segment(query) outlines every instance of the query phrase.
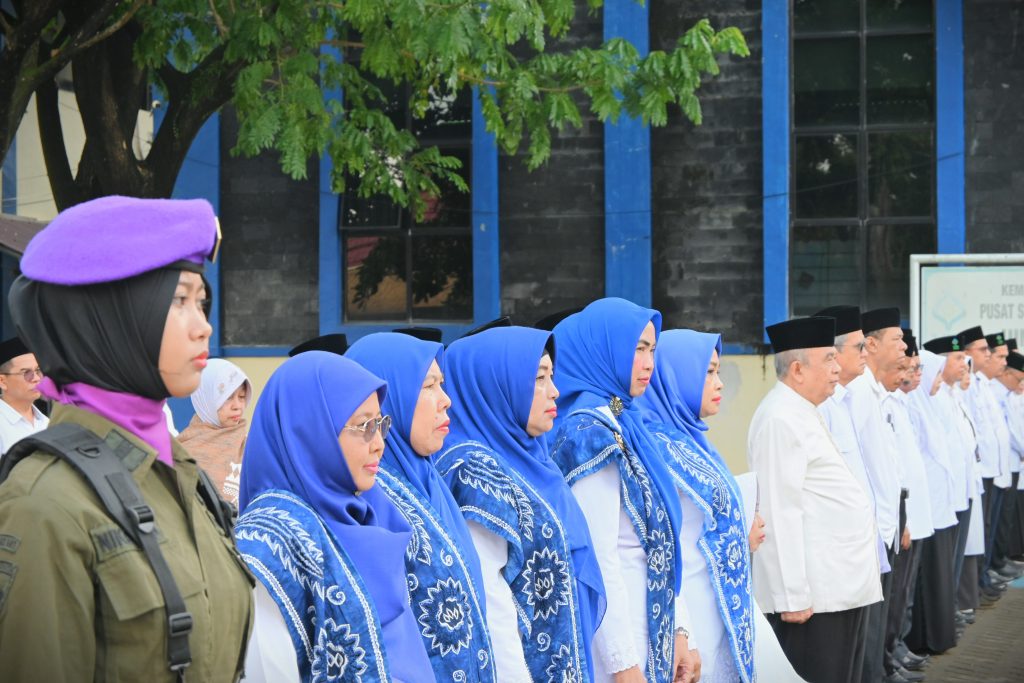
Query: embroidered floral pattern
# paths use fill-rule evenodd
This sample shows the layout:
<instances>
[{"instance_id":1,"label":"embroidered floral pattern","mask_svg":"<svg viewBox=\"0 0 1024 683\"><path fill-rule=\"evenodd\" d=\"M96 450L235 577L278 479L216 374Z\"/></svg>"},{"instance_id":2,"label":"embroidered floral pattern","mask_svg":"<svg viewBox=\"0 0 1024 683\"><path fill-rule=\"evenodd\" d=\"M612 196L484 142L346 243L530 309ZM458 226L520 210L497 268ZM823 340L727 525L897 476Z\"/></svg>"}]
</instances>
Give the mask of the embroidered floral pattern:
<instances>
[{"instance_id":1,"label":"embroidered floral pattern","mask_svg":"<svg viewBox=\"0 0 1024 683\"><path fill-rule=\"evenodd\" d=\"M359 635L353 632L348 624L338 624L330 618L325 621L318 634L316 653L311 669L313 683L341 681L362 682L362 674L366 672L365 651L359 646L360 640Z\"/></svg>"},{"instance_id":2,"label":"embroidered floral pattern","mask_svg":"<svg viewBox=\"0 0 1024 683\"><path fill-rule=\"evenodd\" d=\"M527 562L523 574L525 581L522 590L526 597L527 603L534 608L535 619L546 620L557 614L560 607L569 604L571 590L568 563L560 559L558 553L550 548L544 548L535 552Z\"/></svg>"},{"instance_id":3,"label":"embroidered floral pattern","mask_svg":"<svg viewBox=\"0 0 1024 683\"><path fill-rule=\"evenodd\" d=\"M437 680L492 683L495 678L489 655L490 641L483 623L483 612L473 587L469 572L460 549L442 526L436 515L417 498L408 482L388 470L382 469L378 474L377 484L398 509L414 531L406 557L407 580L421 634Z\"/></svg>"}]
</instances>

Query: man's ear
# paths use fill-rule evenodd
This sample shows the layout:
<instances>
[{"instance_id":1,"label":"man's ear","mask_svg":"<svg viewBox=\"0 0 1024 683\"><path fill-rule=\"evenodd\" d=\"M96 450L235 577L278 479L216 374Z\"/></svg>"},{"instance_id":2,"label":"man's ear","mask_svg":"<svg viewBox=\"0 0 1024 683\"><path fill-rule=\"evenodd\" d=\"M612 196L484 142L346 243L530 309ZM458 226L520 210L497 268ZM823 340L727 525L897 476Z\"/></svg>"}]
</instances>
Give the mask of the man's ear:
<instances>
[{"instance_id":1,"label":"man's ear","mask_svg":"<svg viewBox=\"0 0 1024 683\"><path fill-rule=\"evenodd\" d=\"M866 348L869 353L873 353L878 351L879 345L879 341L876 337L865 335L865 342Z\"/></svg>"}]
</instances>

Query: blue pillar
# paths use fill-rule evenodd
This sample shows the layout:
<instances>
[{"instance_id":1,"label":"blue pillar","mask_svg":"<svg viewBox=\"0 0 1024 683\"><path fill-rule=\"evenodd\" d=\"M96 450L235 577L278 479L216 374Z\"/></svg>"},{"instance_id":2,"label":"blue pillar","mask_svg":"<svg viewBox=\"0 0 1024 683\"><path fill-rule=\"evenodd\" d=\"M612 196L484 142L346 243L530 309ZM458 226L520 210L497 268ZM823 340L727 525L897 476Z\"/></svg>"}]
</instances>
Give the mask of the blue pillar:
<instances>
[{"instance_id":1,"label":"blue pillar","mask_svg":"<svg viewBox=\"0 0 1024 683\"><path fill-rule=\"evenodd\" d=\"M644 306L650 306L652 294L651 215L651 157L649 128L640 121L623 115L615 125L608 121L604 127L605 223L605 295L625 298ZM648 6L635 0L606 0L604 12L604 41L619 37L629 40L643 57L649 50Z\"/></svg>"},{"instance_id":2,"label":"blue pillar","mask_svg":"<svg viewBox=\"0 0 1024 683\"><path fill-rule=\"evenodd\" d=\"M763 268L764 289L763 320L765 326L789 318L789 239L790 103L789 52L789 0L764 0L762 17L763 175Z\"/></svg>"},{"instance_id":3,"label":"blue pillar","mask_svg":"<svg viewBox=\"0 0 1024 683\"><path fill-rule=\"evenodd\" d=\"M319 331L321 335L341 331L343 316L342 250L340 241L339 226L341 199L331 188L331 177L333 170L333 162L329 154L325 152L320 155L319 166L319 270L318 285L319 307ZM323 95L326 105L333 101L342 102L342 92L339 88L324 91ZM320 51L340 61L340 52L336 47L324 46Z\"/></svg>"},{"instance_id":4,"label":"blue pillar","mask_svg":"<svg viewBox=\"0 0 1024 683\"><path fill-rule=\"evenodd\" d=\"M500 275L498 152L495 137L487 131L478 94L474 89L472 117L472 177L470 182L472 198L473 282L474 320L479 323L494 319L501 315Z\"/></svg>"},{"instance_id":5,"label":"blue pillar","mask_svg":"<svg viewBox=\"0 0 1024 683\"><path fill-rule=\"evenodd\" d=\"M936 81L936 132L937 176L936 180L937 244L939 253L963 253L966 249L965 222L965 126L964 99L963 0L938 0L935 11Z\"/></svg>"}]
</instances>

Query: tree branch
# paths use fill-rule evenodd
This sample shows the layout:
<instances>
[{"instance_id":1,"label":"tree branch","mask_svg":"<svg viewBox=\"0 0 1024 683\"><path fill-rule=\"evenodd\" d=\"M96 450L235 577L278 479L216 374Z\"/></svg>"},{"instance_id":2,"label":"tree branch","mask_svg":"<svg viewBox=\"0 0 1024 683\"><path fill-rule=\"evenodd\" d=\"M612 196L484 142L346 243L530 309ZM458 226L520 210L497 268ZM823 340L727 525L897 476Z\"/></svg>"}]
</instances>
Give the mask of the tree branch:
<instances>
[{"instance_id":1,"label":"tree branch","mask_svg":"<svg viewBox=\"0 0 1024 683\"><path fill-rule=\"evenodd\" d=\"M38 86L36 93L37 118L43 155L49 181L57 206L62 208L76 204L80 199L67 155L59 111L59 94L55 83L52 79Z\"/></svg>"},{"instance_id":2,"label":"tree branch","mask_svg":"<svg viewBox=\"0 0 1024 683\"><path fill-rule=\"evenodd\" d=\"M2 29L6 42L10 43L12 41L14 30L10 23L6 20L7 14L0 9L0 29Z\"/></svg>"},{"instance_id":3,"label":"tree branch","mask_svg":"<svg viewBox=\"0 0 1024 683\"><path fill-rule=\"evenodd\" d=\"M146 0L136 0L122 17L102 31L96 33L90 38L79 44L71 43L62 48L51 51L51 59L62 58L71 59L81 52L108 38L126 25L146 2Z\"/></svg>"},{"instance_id":4,"label":"tree branch","mask_svg":"<svg viewBox=\"0 0 1024 683\"><path fill-rule=\"evenodd\" d=\"M215 6L215 0L207 0L213 17L219 33L223 37L227 37L228 33L228 30L217 10Z\"/></svg>"}]
</instances>

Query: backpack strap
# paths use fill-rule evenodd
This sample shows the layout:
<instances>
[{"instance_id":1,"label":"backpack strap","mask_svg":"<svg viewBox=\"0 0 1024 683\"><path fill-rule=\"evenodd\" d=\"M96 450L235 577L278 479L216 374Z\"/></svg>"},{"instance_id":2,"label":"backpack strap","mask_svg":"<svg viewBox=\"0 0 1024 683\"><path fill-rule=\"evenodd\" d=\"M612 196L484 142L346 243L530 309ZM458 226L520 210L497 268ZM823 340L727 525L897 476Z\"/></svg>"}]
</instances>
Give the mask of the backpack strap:
<instances>
[{"instance_id":1,"label":"backpack strap","mask_svg":"<svg viewBox=\"0 0 1024 683\"><path fill-rule=\"evenodd\" d=\"M197 468L199 474L197 488L200 497L221 528L228 537L233 537L234 525L237 515L237 509L230 503L220 496L213 481L202 467Z\"/></svg>"},{"instance_id":2,"label":"backpack strap","mask_svg":"<svg viewBox=\"0 0 1024 683\"><path fill-rule=\"evenodd\" d=\"M86 480L99 498L107 512L144 553L155 575L164 600L167 619L168 666L180 683L184 682L184 671L191 663L188 637L193 627L193 621L159 545L153 510L145 501L129 470L107 443L80 425L63 422L17 442L0 461L0 482L4 481L17 463L38 450L63 459Z\"/></svg>"}]
</instances>

